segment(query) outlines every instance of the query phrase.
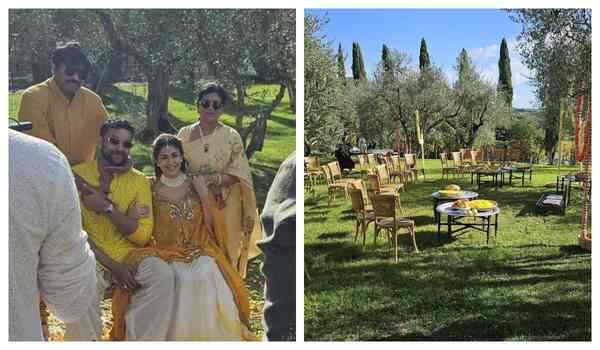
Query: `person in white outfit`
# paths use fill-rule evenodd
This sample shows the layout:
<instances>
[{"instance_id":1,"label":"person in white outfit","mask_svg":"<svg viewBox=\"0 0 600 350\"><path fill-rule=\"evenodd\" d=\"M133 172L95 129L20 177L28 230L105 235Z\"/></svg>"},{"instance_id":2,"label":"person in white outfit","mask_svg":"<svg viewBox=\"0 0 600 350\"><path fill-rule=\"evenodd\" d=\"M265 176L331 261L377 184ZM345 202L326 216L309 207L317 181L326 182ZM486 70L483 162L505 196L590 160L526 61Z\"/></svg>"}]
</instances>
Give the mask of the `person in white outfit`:
<instances>
[{"instance_id":1,"label":"person in white outfit","mask_svg":"<svg viewBox=\"0 0 600 350\"><path fill-rule=\"evenodd\" d=\"M67 159L56 147L45 141L9 129L9 322L9 341L43 341L38 299L40 295L47 304L51 312L64 322L77 322L84 316L96 294L95 258L87 243L87 234L82 229L79 203L73 177Z\"/></svg>"}]
</instances>

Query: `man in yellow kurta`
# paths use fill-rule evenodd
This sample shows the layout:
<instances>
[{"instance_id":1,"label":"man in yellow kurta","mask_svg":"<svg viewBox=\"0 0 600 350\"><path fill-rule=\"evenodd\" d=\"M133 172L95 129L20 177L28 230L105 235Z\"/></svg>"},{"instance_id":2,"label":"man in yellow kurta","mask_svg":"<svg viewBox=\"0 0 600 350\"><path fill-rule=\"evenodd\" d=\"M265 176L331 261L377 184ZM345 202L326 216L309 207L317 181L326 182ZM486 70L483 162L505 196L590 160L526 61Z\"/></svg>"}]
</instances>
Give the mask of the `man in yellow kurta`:
<instances>
[{"instance_id":1,"label":"man in yellow kurta","mask_svg":"<svg viewBox=\"0 0 600 350\"><path fill-rule=\"evenodd\" d=\"M43 82L28 88L23 93L18 114L21 121L31 121L34 127L26 133L45 140L55 145L67 158L70 164L75 165L94 159L95 144L100 128L108 115L100 97L90 90L82 86L89 72L91 64L77 43L70 43L62 47L57 48L52 54L53 70L53 77Z\"/></svg>"},{"instance_id":2,"label":"man in yellow kurta","mask_svg":"<svg viewBox=\"0 0 600 350\"><path fill-rule=\"evenodd\" d=\"M89 340L100 339L102 328L100 303L104 290L112 283L121 287L134 291L125 318L127 329L126 340L165 340L173 306L175 278L171 268L162 260L156 257L147 257L142 260L135 271L123 262L132 250L145 246L150 239L153 228L153 218L151 214L152 196L149 181L142 173L132 168L129 154L134 133L133 127L126 121L108 121L101 127L98 143L100 151L97 159L73 167L82 203L82 224L89 237L89 242L97 261L98 296L84 319L76 324L66 324L65 340Z\"/></svg>"}]
</instances>

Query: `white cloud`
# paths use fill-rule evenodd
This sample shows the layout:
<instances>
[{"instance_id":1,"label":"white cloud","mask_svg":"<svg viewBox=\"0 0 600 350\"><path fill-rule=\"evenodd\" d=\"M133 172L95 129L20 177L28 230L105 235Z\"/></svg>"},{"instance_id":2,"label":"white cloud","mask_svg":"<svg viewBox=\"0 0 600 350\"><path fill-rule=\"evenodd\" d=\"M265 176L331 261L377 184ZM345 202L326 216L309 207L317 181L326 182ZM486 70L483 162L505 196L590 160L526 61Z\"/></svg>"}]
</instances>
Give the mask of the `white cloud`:
<instances>
[{"instance_id":1,"label":"white cloud","mask_svg":"<svg viewBox=\"0 0 600 350\"><path fill-rule=\"evenodd\" d=\"M513 38L507 38L507 43L509 51L511 64L512 80L514 91L513 103L515 107L522 108L533 108L537 102L531 86L529 86L529 77L533 76L533 72L526 67L517 49L517 41ZM477 70L485 80L493 84L497 84L498 78L498 63L500 48L500 44L492 44L482 47L470 49L468 51L470 57ZM451 85L457 80L457 74L454 68L443 69Z\"/></svg>"},{"instance_id":2,"label":"white cloud","mask_svg":"<svg viewBox=\"0 0 600 350\"><path fill-rule=\"evenodd\" d=\"M479 48L472 49L468 51L469 56L470 56L473 61L481 59L489 59L494 57L498 55L500 47L498 44L492 44L487 46Z\"/></svg>"},{"instance_id":3,"label":"white cloud","mask_svg":"<svg viewBox=\"0 0 600 350\"><path fill-rule=\"evenodd\" d=\"M500 45L498 44L491 44L486 46L469 50L473 62L480 70L485 77L494 81L496 81L498 76L498 64ZM521 57L518 52L517 47L517 41L513 38L507 38L507 44L510 56L513 86L527 83L533 74L533 72L527 68L523 62Z\"/></svg>"}]
</instances>

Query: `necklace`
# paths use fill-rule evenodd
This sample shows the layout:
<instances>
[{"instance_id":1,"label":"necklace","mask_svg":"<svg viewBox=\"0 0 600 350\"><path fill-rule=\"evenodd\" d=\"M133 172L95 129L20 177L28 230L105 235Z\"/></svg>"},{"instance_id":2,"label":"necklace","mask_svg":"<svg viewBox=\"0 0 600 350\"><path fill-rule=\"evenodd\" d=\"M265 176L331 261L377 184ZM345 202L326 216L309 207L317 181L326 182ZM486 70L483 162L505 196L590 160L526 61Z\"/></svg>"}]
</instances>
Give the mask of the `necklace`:
<instances>
[{"instance_id":1,"label":"necklace","mask_svg":"<svg viewBox=\"0 0 600 350\"><path fill-rule=\"evenodd\" d=\"M184 173L180 173L177 177L173 178L169 178L162 174L160 180L163 184L169 187L176 187L180 186L184 183L188 176Z\"/></svg>"},{"instance_id":2,"label":"necklace","mask_svg":"<svg viewBox=\"0 0 600 350\"><path fill-rule=\"evenodd\" d=\"M207 142L206 144L205 135L201 125L199 124L198 123L198 128L200 135L200 139L202 139L204 152L207 153L209 150L209 145ZM209 134L209 135L219 126L217 123L217 127L216 125Z\"/></svg>"}]
</instances>

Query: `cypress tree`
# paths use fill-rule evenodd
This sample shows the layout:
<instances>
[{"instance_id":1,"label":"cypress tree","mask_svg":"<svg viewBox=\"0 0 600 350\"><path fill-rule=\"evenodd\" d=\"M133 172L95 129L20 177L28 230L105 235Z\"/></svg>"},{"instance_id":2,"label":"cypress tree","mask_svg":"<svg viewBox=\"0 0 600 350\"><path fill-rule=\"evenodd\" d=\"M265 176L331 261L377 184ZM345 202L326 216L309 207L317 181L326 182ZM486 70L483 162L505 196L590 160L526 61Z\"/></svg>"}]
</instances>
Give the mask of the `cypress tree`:
<instances>
[{"instance_id":1,"label":"cypress tree","mask_svg":"<svg viewBox=\"0 0 600 350\"><path fill-rule=\"evenodd\" d=\"M345 60L344 55L342 49L341 42L339 45L337 57L338 71L338 75L341 80L345 80L345 73L346 75L345 68Z\"/></svg>"},{"instance_id":2,"label":"cypress tree","mask_svg":"<svg viewBox=\"0 0 600 350\"><path fill-rule=\"evenodd\" d=\"M498 63L499 70L498 91L502 92L506 99L507 104L512 108L513 91L511 73L510 59L507 44L505 39L503 38L501 43L500 50L500 57Z\"/></svg>"},{"instance_id":3,"label":"cypress tree","mask_svg":"<svg viewBox=\"0 0 600 350\"><path fill-rule=\"evenodd\" d=\"M386 72L390 72L393 70L393 66L390 52L387 46L384 43L382 50L382 58L384 70Z\"/></svg>"},{"instance_id":4,"label":"cypress tree","mask_svg":"<svg viewBox=\"0 0 600 350\"><path fill-rule=\"evenodd\" d=\"M467 78L468 80L468 76L470 72L471 65L471 61L466 50L463 48L460 53L458 59L458 80L460 87L464 83Z\"/></svg>"},{"instance_id":5,"label":"cypress tree","mask_svg":"<svg viewBox=\"0 0 600 350\"><path fill-rule=\"evenodd\" d=\"M356 80L366 80L367 78L362 55L359 44L355 42L353 44L353 59L352 66L353 78Z\"/></svg>"},{"instance_id":6,"label":"cypress tree","mask_svg":"<svg viewBox=\"0 0 600 350\"><path fill-rule=\"evenodd\" d=\"M427 50L427 46L424 38L422 38L420 48L419 62L419 66L421 73L423 72L430 67L430 60L429 55Z\"/></svg>"}]
</instances>

